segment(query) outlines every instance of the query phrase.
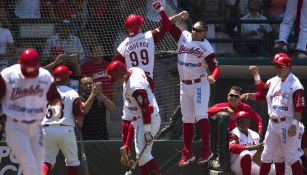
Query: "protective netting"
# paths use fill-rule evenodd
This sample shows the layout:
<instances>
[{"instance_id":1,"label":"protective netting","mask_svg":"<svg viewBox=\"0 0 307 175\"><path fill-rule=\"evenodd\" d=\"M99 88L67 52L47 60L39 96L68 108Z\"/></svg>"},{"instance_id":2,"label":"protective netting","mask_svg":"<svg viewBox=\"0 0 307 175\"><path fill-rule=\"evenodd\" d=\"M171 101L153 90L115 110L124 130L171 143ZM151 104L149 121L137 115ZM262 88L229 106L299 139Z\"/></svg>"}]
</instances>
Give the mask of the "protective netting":
<instances>
[{"instance_id":1,"label":"protective netting","mask_svg":"<svg viewBox=\"0 0 307 175\"><path fill-rule=\"evenodd\" d=\"M154 0L94 0L85 0L65 1L52 0L48 1L32 0L19 0L15 1L3 0L0 3L0 23L3 24L3 28L8 29L12 35L12 39L15 46L14 54L5 58L9 61L6 66L17 63L18 56L23 49L31 47L36 49L40 52L43 66L53 63L56 57L62 53L69 55L74 54L80 60L81 66L92 57L99 55L104 55L107 60L113 59L113 55L120 43L125 39L126 35L124 23L125 18L132 13L136 13L143 16L144 20L142 31L152 30L161 25L161 20L157 10L152 7ZM154 79L156 86L156 97L158 101L162 120L166 122L173 111L179 103L179 81L176 64L176 57L168 52L176 50L176 44L170 35L168 34L156 47L156 58L154 72ZM109 136L112 138L120 138L121 134L122 94L122 86L115 86L113 90L108 88L108 83L103 79L103 92L107 95L112 98L116 105L117 109L115 113L111 113L108 124ZM76 64L69 61L65 61L60 63L67 65L74 73L71 84L76 89L80 89L79 84L77 81L84 73L79 71ZM173 15L178 12L174 4L162 2L163 7L164 6L169 16ZM104 71L102 69L93 76L95 82L95 76L102 78L106 76ZM50 72L56 66L50 66ZM95 68L90 66L86 68L90 70Z\"/></svg>"}]
</instances>

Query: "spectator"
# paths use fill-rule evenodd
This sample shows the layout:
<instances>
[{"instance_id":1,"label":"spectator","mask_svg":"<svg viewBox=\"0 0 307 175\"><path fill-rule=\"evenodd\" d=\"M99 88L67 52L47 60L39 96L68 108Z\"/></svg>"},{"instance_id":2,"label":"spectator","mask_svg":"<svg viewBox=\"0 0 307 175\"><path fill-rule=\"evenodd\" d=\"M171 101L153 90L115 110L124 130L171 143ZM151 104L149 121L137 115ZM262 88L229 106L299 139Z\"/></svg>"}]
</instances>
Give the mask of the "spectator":
<instances>
[{"instance_id":1,"label":"spectator","mask_svg":"<svg viewBox=\"0 0 307 175\"><path fill-rule=\"evenodd\" d=\"M101 88L102 82L96 82L95 84L92 77L83 77L81 80L81 89L80 94L81 100L84 104L85 117L83 122L82 133L84 140L108 140L109 138L107 129L106 110L113 112L115 111L115 106L112 101L107 98L101 91L102 87Z\"/></svg>"},{"instance_id":2,"label":"spectator","mask_svg":"<svg viewBox=\"0 0 307 175\"><path fill-rule=\"evenodd\" d=\"M13 37L11 31L7 28L6 24L8 24L8 20L6 17L6 13L4 9L5 8L0 8L0 71L9 66L9 57L11 57L15 56L16 49L15 48Z\"/></svg>"},{"instance_id":3,"label":"spectator","mask_svg":"<svg viewBox=\"0 0 307 175\"><path fill-rule=\"evenodd\" d=\"M223 43L215 43L216 50L216 54L220 56L236 56L237 54L233 47L233 43L225 42L221 42ZM231 39L231 38L226 32L227 29L225 24L219 24L216 30L215 37L217 39Z\"/></svg>"},{"instance_id":4,"label":"spectator","mask_svg":"<svg viewBox=\"0 0 307 175\"><path fill-rule=\"evenodd\" d=\"M106 69L110 62L105 60L104 59L104 51L102 46L99 45L92 48L91 47L90 55L90 59L83 64L81 65L82 75L83 76L87 76L92 77L93 81L96 82L101 82L102 84L102 91L108 98L112 99L112 84L111 84L109 76L106 73Z\"/></svg>"},{"instance_id":5,"label":"spectator","mask_svg":"<svg viewBox=\"0 0 307 175\"><path fill-rule=\"evenodd\" d=\"M211 120L211 125L218 127L211 127L213 128L212 132L211 143L213 150L216 150L216 139L217 141L218 151L218 155L217 159L218 161L213 161L213 164L217 162L213 168L218 170L229 171L230 168L229 163L229 154L227 148L228 147L227 138L229 131L235 128L234 114L240 111L244 111L249 113L249 116L252 121L255 122L258 127L258 132L262 140L262 121L261 116L254 111L250 106L246 104L241 102L240 97L242 93L242 89L237 86L232 86L229 91L227 98L227 102L220 103L216 104L208 109L208 115L214 120ZM217 132L217 137L213 134Z\"/></svg>"},{"instance_id":6,"label":"spectator","mask_svg":"<svg viewBox=\"0 0 307 175\"><path fill-rule=\"evenodd\" d=\"M70 21L66 19L65 19L58 24L56 28L56 34L48 38L45 44L43 51L43 55L50 58L52 49L55 45L63 49L65 54L69 55L72 54L72 55L67 57L71 57L71 59L75 59L75 58L82 63L84 60L84 52L83 47L80 40L77 36L75 36L70 33L71 29ZM75 72L76 71L72 69L72 71L74 71Z\"/></svg>"},{"instance_id":7,"label":"spectator","mask_svg":"<svg viewBox=\"0 0 307 175\"><path fill-rule=\"evenodd\" d=\"M86 5L85 1L83 0L58 0L47 0L49 1L49 5L47 9L45 10L49 10L50 17L61 21L67 19L71 21L71 25L72 31L73 34L77 34L79 27L78 27L82 21L81 22L82 12Z\"/></svg>"},{"instance_id":8,"label":"spectator","mask_svg":"<svg viewBox=\"0 0 307 175\"><path fill-rule=\"evenodd\" d=\"M226 9L230 9L230 18L239 18L247 14L248 12L248 0L226 0L226 5L228 8ZM259 0L257 1L261 2Z\"/></svg>"},{"instance_id":9,"label":"spectator","mask_svg":"<svg viewBox=\"0 0 307 175\"><path fill-rule=\"evenodd\" d=\"M40 0L16 0L15 3L15 14L18 18L25 19L39 19L41 18L40 9Z\"/></svg>"},{"instance_id":10,"label":"spectator","mask_svg":"<svg viewBox=\"0 0 307 175\"><path fill-rule=\"evenodd\" d=\"M307 21L307 11L306 9L307 5L307 1L299 0L291 0L293 1L288 0L287 3L287 7L283 21L280 26L279 38L276 42L275 48L275 52L281 52L279 51L286 52L287 50L287 41L292 27L294 22L295 22L295 31L297 35L298 33L298 42L296 47L296 51L294 56L300 58L307 58L307 25L306 27Z\"/></svg>"},{"instance_id":11,"label":"spectator","mask_svg":"<svg viewBox=\"0 0 307 175\"><path fill-rule=\"evenodd\" d=\"M268 24L242 24L241 27L241 37L245 39L262 39L266 37L272 30L271 26ZM251 54L251 49L256 49L257 56L268 56L268 52L265 50L266 46L265 43L254 43L248 42L250 43L240 43L240 55L245 56L247 56ZM267 18L259 14L259 11L261 7L261 3L257 0L249 0L248 3L249 13L241 18L241 20L267 20ZM237 27L235 27L235 31L238 31Z\"/></svg>"}]
</instances>

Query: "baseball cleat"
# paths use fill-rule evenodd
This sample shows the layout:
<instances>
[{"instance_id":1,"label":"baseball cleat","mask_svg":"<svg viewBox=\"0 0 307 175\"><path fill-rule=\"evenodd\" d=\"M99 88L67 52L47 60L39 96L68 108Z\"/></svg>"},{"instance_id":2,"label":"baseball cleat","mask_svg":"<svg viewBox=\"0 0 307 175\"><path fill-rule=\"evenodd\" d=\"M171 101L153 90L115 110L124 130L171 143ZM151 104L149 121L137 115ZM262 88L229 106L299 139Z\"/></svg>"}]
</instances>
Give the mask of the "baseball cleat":
<instances>
[{"instance_id":1,"label":"baseball cleat","mask_svg":"<svg viewBox=\"0 0 307 175\"><path fill-rule=\"evenodd\" d=\"M185 167L191 163L195 161L195 156L192 155L188 157L184 155L182 155L181 159L178 164L179 167Z\"/></svg>"},{"instance_id":2,"label":"baseball cleat","mask_svg":"<svg viewBox=\"0 0 307 175\"><path fill-rule=\"evenodd\" d=\"M211 157L212 159L213 154L211 150L209 150L205 155L201 155L197 161L197 164L201 164L200 165L204 164L210 160Z\"/></svg>"}]
</instances>

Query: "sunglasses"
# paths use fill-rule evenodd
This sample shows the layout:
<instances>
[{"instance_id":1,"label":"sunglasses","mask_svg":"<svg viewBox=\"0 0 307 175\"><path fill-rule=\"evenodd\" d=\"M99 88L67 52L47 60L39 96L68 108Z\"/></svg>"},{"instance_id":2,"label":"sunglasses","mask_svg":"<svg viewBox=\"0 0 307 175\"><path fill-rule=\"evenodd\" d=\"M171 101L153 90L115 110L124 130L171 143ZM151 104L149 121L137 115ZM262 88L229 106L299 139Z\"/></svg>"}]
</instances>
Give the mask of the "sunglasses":
<instances>
[{"instance_id":1,"label":"sunglasses","mask_svg":"<svg viewBox=\"0 0 307 175\"><path fill-rule=\"evenodd\" d=\"M241 117L239 118L235 119L238 121L246 121L250 119L247 117Z\"/></svg>"},{"instance_id":2,"label":"sunglasses","mask_svg":"<svg viewBox=\"0 0 307 175\"><path fill-rule=\"evenodd\" d=\"M241 96L234 94L228 94L228 96L235 98L239 98Z\"/></svg>"},{"instance_id":3,"label":"sunglasses","mask_svg":"<svg viewBox=\"0 0 307 175\"><path fill-rule=\"evenodd\" d=\"M202 32L206 32L204 30L200 29L199 29L192 27L192 31L195 31L197 33Z\"/></svg>"}]
</instances>

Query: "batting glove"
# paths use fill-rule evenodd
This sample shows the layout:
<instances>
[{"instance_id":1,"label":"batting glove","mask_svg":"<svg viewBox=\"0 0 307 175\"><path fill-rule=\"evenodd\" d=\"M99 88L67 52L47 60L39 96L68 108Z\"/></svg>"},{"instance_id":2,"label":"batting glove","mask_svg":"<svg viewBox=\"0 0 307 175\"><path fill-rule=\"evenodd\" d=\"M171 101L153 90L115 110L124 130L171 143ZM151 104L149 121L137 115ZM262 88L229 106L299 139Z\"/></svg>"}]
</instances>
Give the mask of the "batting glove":
<instances>
[{"instance_id":1,"label":"batting glove","mask_svg":"<svg viewBox=\"0 0 307 175\"><path fill-rule=\"evenodd\" d=\"M148 146L149 145L152 143L153 139L153 137L150 132L145 132L144 134L145 142Z\"/></svg>"},{"instance_id":2,"label":"batting glove","mask_svg":"<svg viewBox=\"0 0 307 175\"><path fill-rule=\"evenodd\" d=\"M161 2L159 1L157 1L153 3L153 7L158 10L160 10L158 11L164 10L162 6L161 7Z\"/></svg>"}]
</instances>

